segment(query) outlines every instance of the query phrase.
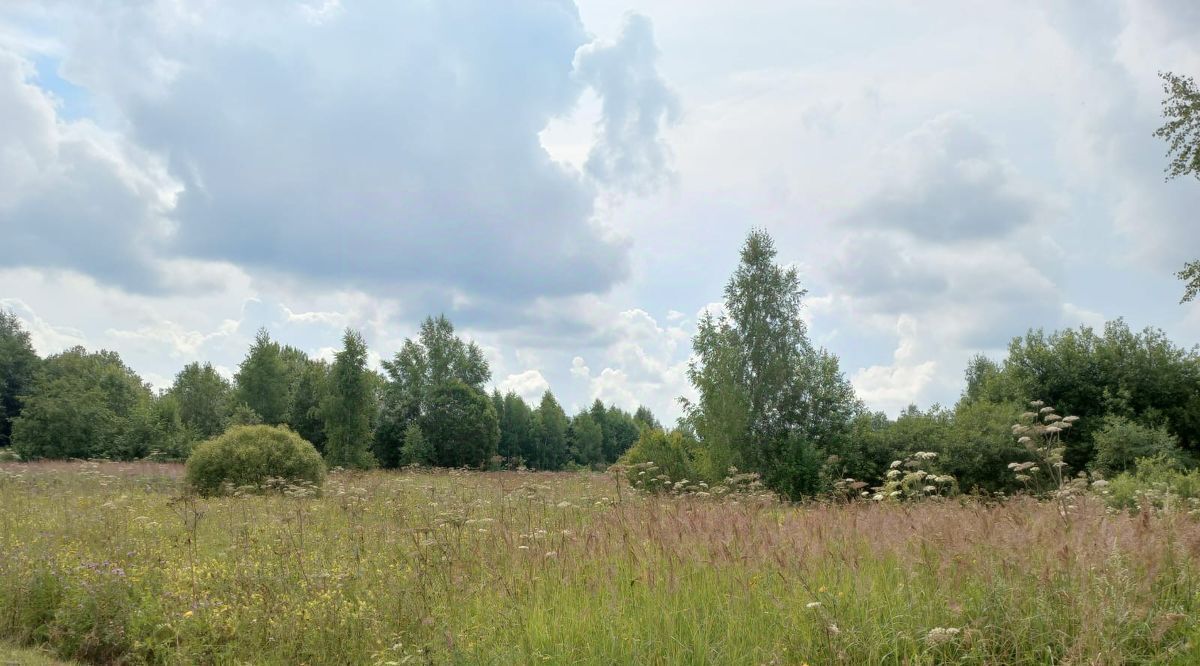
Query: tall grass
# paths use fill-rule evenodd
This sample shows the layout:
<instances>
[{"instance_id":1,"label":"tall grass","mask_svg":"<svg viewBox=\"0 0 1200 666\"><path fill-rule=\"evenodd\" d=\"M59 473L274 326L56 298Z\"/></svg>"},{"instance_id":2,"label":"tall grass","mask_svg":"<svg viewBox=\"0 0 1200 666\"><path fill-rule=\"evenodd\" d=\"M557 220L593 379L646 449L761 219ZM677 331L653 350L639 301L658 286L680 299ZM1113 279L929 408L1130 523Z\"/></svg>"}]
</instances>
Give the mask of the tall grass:
<instances>
[{"instance_id":1,"label":"tall grass","mask_svg":"<svg viewBox=\"0 0 1200 666\"><path fill-rule=\"evenodd\" d=\"M1181 512L1116 513L1087 496L1077 499L1066 522L1056 506L1021 498L993 504L953 501L780 504L757 495L648 495L599 474L416 472L331 475L324 492L202 499L180 496L178 467L144 465L58 464L0 466L0 639L49 646L62 657L98 663L225 664L521 663L758 664L1049 664L1200 663L1200 589L1197 585L1200 521Z\"/></svg>"}]
</instances>

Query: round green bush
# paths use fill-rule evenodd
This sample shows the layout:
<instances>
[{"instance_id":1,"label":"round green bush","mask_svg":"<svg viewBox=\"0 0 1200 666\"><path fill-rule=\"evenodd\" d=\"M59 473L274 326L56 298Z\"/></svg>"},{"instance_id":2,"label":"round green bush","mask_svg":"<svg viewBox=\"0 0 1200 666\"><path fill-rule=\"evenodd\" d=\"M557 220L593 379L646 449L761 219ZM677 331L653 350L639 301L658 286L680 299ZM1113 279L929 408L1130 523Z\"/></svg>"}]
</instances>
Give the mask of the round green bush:
<instances>
[{"instance_id":1,"label":"round green bush","mask_svg":"<svg viewBox=\"0 0 1200 666\"><path fill-rule=\"evenodd\" d=\"M205 495L218 494L228 487L239 488L250 487L264 489L271 479L281 479L289 483L320 486L325 476L325 463L312 444L284 426L245 425L231 427L223 434L196 446L186 463L186 481L196 491Z\"/></svg>"}]
</instances>

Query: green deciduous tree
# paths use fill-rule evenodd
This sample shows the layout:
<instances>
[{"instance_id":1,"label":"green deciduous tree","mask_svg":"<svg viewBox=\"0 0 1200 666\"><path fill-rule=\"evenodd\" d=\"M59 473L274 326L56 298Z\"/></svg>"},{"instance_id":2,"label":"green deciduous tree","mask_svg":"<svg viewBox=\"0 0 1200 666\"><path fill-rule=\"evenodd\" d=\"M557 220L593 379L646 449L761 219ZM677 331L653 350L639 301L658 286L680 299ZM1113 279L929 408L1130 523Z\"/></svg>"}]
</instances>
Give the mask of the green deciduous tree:
<instances>
[{"instance_id":1,"label":"green deciduous tree","mask_svg":"<svg viewBox=\"0 0 1200 666\"><path fill-rule=\"evenodd\" d=\"M299 368L297 377L291 391L287 421L291 428L303 438L313 444L318 451L323 453L325 449L325 415L321 409L327 394L327 385L330 373L329 364L322 360L308 359Z\"/></svg>"},{"instance_id":2,"label":"green deciduous tree","mask_svg":"<svg viewBox=\"0 0 1200 666\"><path fill-rule=\"evenodd\" d=\"M604 454L603 449L604 437L600 426L588 412L581 412L572 419L568 431L569 448L573 461L579 465L590 466L596 465L602 462Z\"/></svg>"},{"instance_id":3,"label":"green deciduous tree","mask_svg":"<svg viewBox=\"0 0 1200 666\"><path fill-rule=\"evenodd\" d=\"M1191 175L1200 180L1200 89L1192 77L1162 72L1164 98L1162 104L1164 124L1156 130L1155 135L1165 140L1168 147L1169 164L1166 170L1169 178ZM1177 275L1185 284L1185 292L1181 302L1192 301L1200 292L1200 260L1188 262Z\"/></svg>"},{"instance_id":4,"label":"green deciduous tree","mask_svg":"<svg viewBox=\"0 0 1200 666\"><path fill-rule=\"evenodd\" d=\"M405 433L409 424L425 418L433 392L453 381L469 387L483 395L483 386L490 377L490 370L480 348L473 342L466 342L455 335L453 325L443 316L425 318L417 339L407 339L398 353L390 360L383 362L388 381L382 397L381 413L375 433L376 451L383 464L390 466L398 463Z\"/></svg>"},{"instance_id":5,"label":"green deciduous tree","mask_svg":"<svg viewBox=\"0 0 1200 666\"><path fill-rule=\"evenodd\" d=\"M279 344L271 340L268 331L264 328L258 331L255 340L235 377L236 391L236 400L252 409L268 425L285 423L287 419L290 387L288 367L283 357Z\"/></svg>"},{"instance_id":6,"label":"green deciduous tree","mask_svg":"<svg viewBox=\"0 0 1200 666\"><path fill-rule=\"evenodd\" d=\"M428 465L433 463L435 459L435 452L416 422L409 424L404 435L399 464L404 465Z\"/></svg>"},{"instance_id":7,"label":"green deciduous tree","mask_svg":"<svg viewBox=\"0 0 1200 666\"><path fill-rule=\"evenodd\" d=\"M1009 353L998 372L990 372L975 391L988 401L1022 405L1033 396L1058 409L1060 413L1079 416L1079 421L1066 441L1065 461L1076 471L1089 467L1093 456L1093 435L1108 415L1122 416L1147 425L1163 424L1186 452L1200 452L1200 354L1194 349L1184 349L1173 344L1162 330L1150 328L1135 333L1120 319L1107 323L1100 334L1089 326L1052 332L1034 329L1010 342Z\"/></svg>"},{"instance_id":8,"label":"green deciduous tree","mask_svg":"<svg viewBox=\"0 0 1200 666\"><path fill-rule=\"evenodd\" d=\"M1094 442L1096 453L1092 467L1107 474L1116 474L1133 468L1138 459L1160 456L1164 459L1179 461L1181 454L1177 439L1162 425L1154 427L1143 425L1123 416L1111 415L1104 418L1100 426L1094 433Z\"/></svg>"},{"instance_id":9,"label":"green deciduous tree","mask_svg":"<svg viewBox=\"0 0 1200 666\"><path fill-rule=\"evenodd\" d=\"M187 365L177 374L173 384L168 391L170 398L176 402L181 423L193 432L196 438L204 440L219 435L228 425L232 410L232 385L215 370L211 364L194 362Z\"/></svg>"},{"instance_id":10,"label":"green deciduous tree","mask_svg":"<svg viewBox=\"0 0 1200 666\"><path fill-rule=\"evenodd\" d=\"M661 424L648 407L640 405L634 413L634 419L640 428L658 429L662 429Z\"/></svg>"},{"instance_id":11,"label":"green deciduous tree","mask_svg":"<svg viewBox=\"0 0 1200 666\"><path fill-rule=\"evenodd\" d=\"M533 468L545 470L561 469L568 459L567 438L568 418L550 390L546 390L535 413L534 426L536 446L531 457L526 463Z\"/></svg>"},{"instance_id":12,"label":"green deciduous tree","mask_svg":"<svg viewBox=\"0 0 1200 666\"><path fill-rule=\"evenodd\" d=\"M145 452L130 450L128 433L135 418L150 407L152 397L149 389L133 371L126 366L115 352L102 351L90 353L80 346L45 359L39 368L20 415L13 423L12 445L24 459L51 458L134 457Z\"/></svg>"},{"instance_id":13,"label":"green deciduous tree","mask_svg":"<svg viewBox=\"0 0 1200 666\"><path fill-rule=\"evenodd\" d=\"M343 336L343 349L337 352L329 373L326 393L322 407L324 417L325 457L329 465L350 468L370 468L376 464L371 451L371 421L375 403L370 372L367 367L367 345L359 332L347 328Z\"/></svg>"},{"instance_id":14,"label":"green deciduous tree","mask_svg":"<svg viewBox=\"0 0 1200 666\"><path fill-rule=\"evenodd\" d=\"M420 420L420 429L432 450L435 464L447 467L483 467L490 464L491 458L496 455L497 445L500 438L499 422L493 406L487 395L478 389L456 379L449 379L436 387L428 396L427 407Z\"/></svg>"},{"instance_id":15,"label":"green deciduous tree","mask_svg":"<svg viewBox=\"0 0 1200 666\"><path fill-rule=\"evenodd\" d=\"M9 446L13 420L19 415L22 405L22 397L30 390L40 360L32 348L29 333L22 328L20 321L13 312L0 309L0 447Z\"/></svg>"},{"instance_id":16,"label":"green deciduous tree","mask_svg":"<svg viewBox=\"0 0 1200 666\"><path fill-rule=\"evenodd\" d=\"M724 290L726 315L704 314L693 339L694 358L688 374L700 397L695 404L684 403L688 421L705 447L709 476L723 473L722 468L733 465L761 473L768 486L793 498L818 490L820 468L826 446L846 434L859 406L834 357L811 346L800 312L804 293L795 269L776 266L774 241L764 231L756 230L749 235L741 251L741 262Z\"/></svg>"},{"instance_id":17,"label":"green deciduous tree","mask_svg":"<svg viewBox=\"0 0 1200 666\"><path fill-rule=\"evenodd\" d=\"M501 436L498 448L498 453L507 465L514 467L528 462L535 454L537 446L534 429L534 413L527 403L516 393L510 391L501 398L498 414L500 421ZM492 401L495 405L495 396Z\"/></svg>"},{"instance_id":18,"label":"green deciduous tree","mask_svg":"<svg viewBox=\"0 0 1200 666\"><path fill-rule=\"evenodd\" d=\"M1155 136L1165 140L1168 146L1168 155L1171 159L1167 169L1168 176L1172 178L1189 174L1200 180L1200 89L1192 77L1167 72L1159 74L1163 81L1164 98L1161 106L1165 123L1155 131Z\"/></svg>"}]
</instances>

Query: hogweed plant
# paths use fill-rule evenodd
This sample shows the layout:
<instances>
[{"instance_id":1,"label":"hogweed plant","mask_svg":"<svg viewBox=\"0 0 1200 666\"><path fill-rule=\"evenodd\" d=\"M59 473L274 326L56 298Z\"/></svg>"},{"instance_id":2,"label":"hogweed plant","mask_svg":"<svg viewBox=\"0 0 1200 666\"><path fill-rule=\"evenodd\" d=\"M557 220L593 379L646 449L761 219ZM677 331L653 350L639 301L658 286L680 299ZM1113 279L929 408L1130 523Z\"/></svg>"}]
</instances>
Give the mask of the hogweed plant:
<instances>
[{"instance_id":1,"label":"hogweed plant","mask_svg":"<svg viewBox=\"0 0 1200 666\"><path fill-rule=\"evenodd\" d=\"M833 493L835 497L850 499L856 498L867 499L878 502L887 501L907 501L947 497L958 493L957 481L954 476L940 470L937 462L938 453L928 451L918 451L902 459L894 460L890 465L881 484L867 490L868 483L848 477L837 481L833 484Z\"/></svg>"},{"instance_id":2,"label":"hogweed plant","mask_svg":"<svg viewBox=\"0 0 1200 666\"><path fill-rule=\"evenodd\" d=\"M1075 498L1088 490L1088 479L1085 473L1073 478L1069 473L1069 467L1063 458L1066 450L1064 438L1078 420L1077 416L1060 416L1053 407L1038 399L1029 403L1031 410L1023 413L1012 427L1012 434L1018 437L1018 443L1023 444L1029 454L1029 460L1010 463L1008 467L1031 494L1053 499L1058 506L1060 516L1069 522L1069 513L1074 507Z\"/></svg>"}]
</instances>

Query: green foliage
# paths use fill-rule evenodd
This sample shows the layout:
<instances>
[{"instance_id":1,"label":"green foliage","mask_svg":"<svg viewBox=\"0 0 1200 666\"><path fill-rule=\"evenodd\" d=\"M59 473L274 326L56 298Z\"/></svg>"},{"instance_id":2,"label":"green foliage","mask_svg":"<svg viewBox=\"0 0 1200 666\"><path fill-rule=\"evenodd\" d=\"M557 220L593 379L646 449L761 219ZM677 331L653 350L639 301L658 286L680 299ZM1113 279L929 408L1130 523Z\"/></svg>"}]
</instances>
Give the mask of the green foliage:
<instances>
[{"instance_id":1,"label":"green foliage","mask_svg":"<svg viewBox=\"0 0 1200 666\"><path fill-rule=\"evenodd\" d=\"M322 407L327 395L327 386L331 369L325 361L308 359L298 368L296 380L291 392L287 422L299 435L314 445L318 451L324 452L326 439L325 426L325 418Z\"/></svg>"},{"instance_id":2,"label":"green foliage","mask_svg":"<svg viewBox=\"0 0 1200 666\"><path fill-rule=\"evenodd\" d=\"M428 397L428 407L420 422L420 429L433 452L433 464L446 467L469 467L480 468L489 464L496 451L500 435L498 419L491 401L482 391L455 379L451 379L438 385Z\"/></svg>"},{"instance_id":3,"label":"green foliage","mask_svg":"<svg viewBox=\"0 0 1200 666\"><path fill-rule=\"evenodd\" d=\"M569 447L573 461L577 464L590 467L602 463L603 453L604 434L600 426L588 412L582 412L574 417L571 421L568 434Z\"/></svg>"},{"instance_id":4,"label":"green foliage","mask_svg":"<svg viewBox=\"0 0 1200 666\"><path fill-rule=\"evenodd\" d=\"M229 422L229 426L256 425L264 424L261 416L248 406L243 403L236 405L230 417Z\"/></svg>"},{"instance_id":5,"label":"green foliage","mask_svg":"<svg viewBox=\"0 0 1200 666\"><path fill-rule=\"evenodd\" d=\"M325 463L313 446L285 426L255 425L231 427L225 434L197 445L186 463L186 480L190 487L204 495L219 494L229 487L264 489L272 478L298 485L305 484L318 487L323 483L325 475Z\"/></svg>"},{"instance_id":6,"label":"green foliage","mask_svg":"<svg viewBox=\"0 0 1200 666\"><path fill-rule=\"evenodd\" d=\"M285 361L279 344L271 340L268 331L264 328L259 330L246 358L240 365L235 378L237 402L247 406L260 416L265 424L275 425L287 422L290 384L288 366Z\"/></svg>"},{"instance_id":7,"label":"green foliage","mask_svg":"<svg viewBox=\"0 0 1200 666\"><path fill-rule=\"evenodd\" d=\"M633 418L640 429L663 429L661 424L648 407L640 405L634 413Z\"/></svg>"},{"instance_id":8,"label":"green foliage","mask_svg":"<svg viewBox=\"0 0 1200 666\"><path fill-rule=\"evenodd\" d=\"M1200 354L1175 346L1160 329L1149 328L1133 333L1122 319L1107 323L1101 335L1088 326L1048 334L1039 329L1013 339L1001 370L984 378L976 392L981 400L1021 404L1028 395L1042 396L1046 403L1080 418L1078 430L1066 445L1065 460L1075 470L1088 468L1093 458L1093 434L1108 415L1122 416L1139 422L1163 425L1178 440L1183 451L1200 451Z\"/></svg>"},{"instance_id":9,"label":"green foliage","mask_svg":"<svg viewBox=\"0 0 1200 666\"><path fill-rule=\"evenodd\" d=\"M1155 508L1162 509L1173 507L1187 510L1194 515L1200 515L1200 469L1184 470L1175 456L1163 452L1152 456L1138 459L1132 468L1108 480L1093 482L1093 488L1098 490L1110 507L1121 509Z\"/></svg>"},{"instance_id":10,"label":"green foliage","mask_svg":"<svg viewBox=\"0 0 1200 666\"><path fill-rule=\"evenodd\" d=\"M1143 425L1122 416L1110 415L1103 418L1101 427L1094 433L1095 458L1092 464L1093 468L1106 474L1115 474L1130 469L1138 459L1160 457L1179 460L1181 454L1176 438L1162 426L1152 427Z\"/></svg>"},{"instance_id":11,"label":"green foliage","mask_svg":"<svg viewBox=\"0 0 1200 666\"><path fill-rule=\"evenodd\" d=\"M1155 131L1155 136L1166 140L1171 161L1167 169L1168 177L1172 178L1189 174L1200 180L1200 89L1192 77L1165 72L1159 74L1163 81L1164 100L1161 108L1166 122Z\"/></svg>"},{"instance_id":12,"label":"green foliage","mask_svg":"<svg viewBox=\"0 0 1200 666\"><path fill-rule=\"evenodd\" d=\"M826 448L836 448L836 441L848 435L850 423L861 407L831 354L811 347L800 311L804 293L795 269L776 266L774 241L762 230L751 232L741 251L741 262L725 289L726 314L718 318L707 312L701 319L692 343L695 355L688 374L700 397L696 404L685 403L688 422L706 448L710 475L732 465L760 473L768 486L793 498L816 492Z\"/></svg>"},{"instance_id":13,"label":"green foliage","mask_svg":"<svg viewBox=\"0 0 1200 666\"><path fill-rule=\"evenodd\" d=\"M551 392L546 390L534 415L533 424L535 447L531 457L526 461L527 465L536 469L549 470L561 469L569 459L567 444L568 419L565 413Z\"/></svg>"},{"instance_id":14,"label":"green foliage","mask_svg":"<svg viewBox=\"0 0 1200 666\"><path fill-rule=\"evenodd\" d=\"M433 463L435 459L435 451L423 434L417 423L411 423L405 431L404 440L401 450L400 465L428 465Z\"/></svg>"},{"instance_id":15,"label":"green foliage","mask_svg":"<svg viewBox=\"0 0 1200 666\"><path fill-rule=\"evenodd\" d=\"M1171 159L1167 169L1168 179L1190 174L1200 180L1200 89L1192 77L1165 72L1159 74L1163 81L1164 98L1162 104L1163 115L1166 120L1154 135L1167 141L1168 155ZM1180 303L1192 302L1200 292L1200 261L1189 261L1176 276L1185 283L1185 290Z\"/></svg>"},{"instance_id":16,"label":"green foliage","mask_svg":"<svg viewBox=\"0 0 1200 666\"><path fill-rule=\"evenodd\" d=\"M695 442L689 442L685 435L679 431L666 432L661 429L649 429L642 432L637 441L621 458L620 463L630 468L630 482L637 487L649 489L665 489L675 482L703 480L709 479L696 466L692 451ZM659 475L666 476L658 480Z\"/></svg>"},{"instance_id":17,"label":"green foliage","mask_svg":"<svg viewBox=\"0 0 1200 666\"><path fill-rule=\"evenodd\" d=\"M939 464L944 473L955 477L960 488L965 491L981 490L987 492L1006 491L1015 488L1012 478L1007 472L1008 464L1025 460L1026 449L1013 438L1011 428L1022 410L1017 404L980 401L960 404L955 410L948 430L932 448L939 453Z\"/></svg>"},{"instance_id":18,"label":"green foliage","mask_svg":"<svg viewBox=\"0 0 1200 666\"><path fill-rule=\"evenodd\" d=\"M183 460L187 458L195 441L195 433L182 422L178 403L172 395L165 394L155 398L148 404L137 407L130 415L127 426L118 441L115 451L109 457L121 459L132 459L149 458L175 460Z\"/></svg>"},{"instance_id":19,"label":"green foliage","mask_svg":"<svg viewBox=\"0 0 1200 666\"><path fill-rule=\"evenodd\" d=\"M9 446L13 420L19 415L23 402L23 396L31 389L40 360L32 348L29 333L22 328L19 320L14 313L6 310L0 310L0 448Z\"/></svg>"},{"instance_id":20,"label":"green foliage","mask_svg":"<svg viewBox=\"0 0 1200 666\"><path fill-rule=\"evenodd\" d=\"M325 420L324 432L326 437L325 456L331 466L364 469L374 467L376 463L371 451L371 420L375 405L369 371L366 366L367 348L365 341L360 333L347 328L343 338L343 349L337 353L329 374L327 390L322 409Z\"/></svg>"},{"instance_id":21,"label":"green foliage","mask_svg":"<svg viewBox=\"0 0 1200 666\"><path fill-rule=\"evenodd\" d=\"M536 454L537 446L536 434L534 430L534 412L519 395L510 391L497 402L494 393L493 404L498 406L497 411L500 422L501 436L498 447L498 453L508 466L516 468L530 459Z\"/></svg>"},{"instance_id":22,"label":"green foliage","mask_svg":"<svg viewBox=\"0 0 1200 666\"><path fill-rule=\"evenodd\" d=\"M209 439L221 433L227 427L232 411L232 388L229 382L216 371L211 364L194 362L187 365L177 374L174 382L168 393L178 406L179 417L183 424L192 431L197 439Z\"/></svg>"},{"instance_id":23,"label":"green foliage","mask_svg":"<svg viewBox=\"0 0 1200 666\"><path fill-rule=\"evenodd\" d=\"M455 335L453 325L443 316L425 318L417 339L407 339L393 359L383 362L388 381L382 395L381 413L375 431L375 452L384 466L393 466L399 462L404 436L408 425L419 420L424 430L428 422L432 396L451 382L460 383L482 393L484 385L490 377L490 370L481 350L474 342L467 343ZM453 424L437 425L438 430L454 428Z\"/></svg>"},{"instance_id":24,"label":"green foliage","mask_svg":"<svg viewBox=\"0 0 1200 666\"><path fill-rule=\"evenodd\" d=\"M149 451L136 444L131 430L139 419L145 419L152 399L148 388L133 371L126 366L115 352L89 353L80 346L45 359L37 373L20 415L13 423L12 446L23 459L105 457L123 459L137 458Z\"/></svg>"}]
</instances>

